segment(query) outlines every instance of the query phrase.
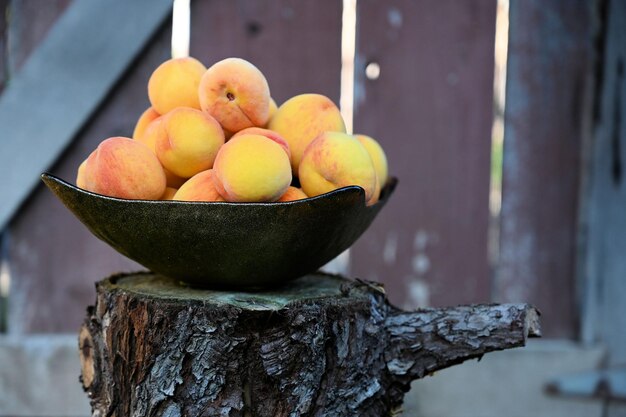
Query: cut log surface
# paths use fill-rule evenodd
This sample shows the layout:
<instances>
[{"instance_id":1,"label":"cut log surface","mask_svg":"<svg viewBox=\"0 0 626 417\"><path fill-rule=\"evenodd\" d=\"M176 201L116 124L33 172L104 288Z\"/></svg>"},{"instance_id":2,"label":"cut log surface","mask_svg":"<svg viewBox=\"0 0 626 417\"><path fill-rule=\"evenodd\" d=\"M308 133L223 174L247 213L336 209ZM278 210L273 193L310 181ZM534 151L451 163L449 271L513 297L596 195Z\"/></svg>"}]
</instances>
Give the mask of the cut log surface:
<instances>
[{"instance_id":1,"label":"cut log surface","mask_svg":"<svg viewBox=\"0 0 626 417\"><path fill-rule=\"evenodd\" d=\"M392 416L399 408L412 380L471 358L478 358L487 352L523 346L528 336L539 336L538 311L526 304L478 305L404 312L388 303L383 289L379 284L318 273L300 278L278 289L255 293L214 291L191 288L173 280L147 273L114 276L98 283L96 305L88 308L88 315L79 335L83 385L91 400L93 416L173 417L182 416L274 417L285 416Z\"/></svg>"}]
</instances>

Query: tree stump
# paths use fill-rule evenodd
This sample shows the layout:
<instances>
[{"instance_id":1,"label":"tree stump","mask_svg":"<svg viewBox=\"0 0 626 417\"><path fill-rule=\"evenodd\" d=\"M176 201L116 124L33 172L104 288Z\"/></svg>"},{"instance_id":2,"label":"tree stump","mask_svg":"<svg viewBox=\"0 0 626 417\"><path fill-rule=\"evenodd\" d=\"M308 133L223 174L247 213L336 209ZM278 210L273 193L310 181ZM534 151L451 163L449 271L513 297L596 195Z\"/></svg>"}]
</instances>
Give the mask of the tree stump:
<instances>
[{"instance_id":1,"label":"tree stump","mask_svg":"<svg viewBox=\"0 0 626 417\"><path fill-rule=\"evenodd\" d=\"M158 416L226 416L230 417L325 416L388 416L397 411L412 380L491 351L523 346L528 336L539 336L538 311L526 304L476 305L405 312L389 304L380 284L318 273L300 278L279 289L256 293L211 291L191 288L175 281L148 273L113 276L98 283L96 305L88 308L88 315L79 335L83 385L90 398L93 416L139 417Z\"/></svg>"}]
</instances>

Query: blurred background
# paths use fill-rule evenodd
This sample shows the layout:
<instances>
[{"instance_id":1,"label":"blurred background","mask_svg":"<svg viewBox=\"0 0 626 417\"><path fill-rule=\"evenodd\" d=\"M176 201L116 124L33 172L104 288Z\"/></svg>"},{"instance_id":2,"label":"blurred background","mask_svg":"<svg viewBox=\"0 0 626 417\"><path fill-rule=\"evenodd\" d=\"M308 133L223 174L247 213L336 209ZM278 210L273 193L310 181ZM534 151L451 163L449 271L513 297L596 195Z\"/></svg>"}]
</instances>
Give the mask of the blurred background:
<instances>
[{"instance_id":1,"label":"blurred background","mask_svg":"<svg viewBox=\"0 0 626 417\"><path fill-rule=\"evenodd\" d=\"M404 308L494 302L531 302L541 310L544 338L521 349L495 353L416 382L407 397L403 416L434 416L626 416L626 192L622 161L626 154L624 63L626 56L626 2L618 0L191 0L190 54L207 65L232 55L252 61L266 76L278 104L295 95L310 92L325 94L339 104L350 129L377 138L388 154L390 173L401 180L393 198L361 240L327 268L355 277L384 282L391 302ZM172 8L171 0L0 0L0 416L88 416L90 407L78 381L77 332L88 305L95 301L94 282L116 272L142 269L93 237L39 181L39 174L47 170L73 183L78 165L105 137L131 135L138 116L149 106L146 88L151 71L171 56Z\"/></svg>"}]
</instances>

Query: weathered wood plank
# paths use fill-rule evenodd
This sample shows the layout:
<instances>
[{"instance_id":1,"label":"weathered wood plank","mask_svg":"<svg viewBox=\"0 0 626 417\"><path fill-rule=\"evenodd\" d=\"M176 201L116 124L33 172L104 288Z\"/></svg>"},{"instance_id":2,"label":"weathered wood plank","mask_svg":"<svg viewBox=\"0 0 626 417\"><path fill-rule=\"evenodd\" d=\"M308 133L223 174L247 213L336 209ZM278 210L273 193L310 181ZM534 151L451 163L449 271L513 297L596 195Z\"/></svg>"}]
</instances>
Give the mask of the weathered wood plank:
<instances>
[{"instance_id":1,"label":"weathered wood plank","mask_svg":"<svg viewBox=\"0 0 626 417\"><path fill-rule=\"evenodd\" d=\"M466 1L399 1L391 3L371 0L358 0L355 132L368 134L379 139L388 154L390 173L399 178L398 190L381 215L351 251L351 275L385 282L393 302L407 306L428 304L449 305L490 300L490 278L487 253L489 171L490 160L496 0ZM364 69L370 61L380 64L380 78L371 81L364 76Z\"/></svg>"},{"instance_id":2,"label":"weathered wood plank","mask_svg":"<svg viewBox=\"0 0 626 417\"><path fill-rule=\"evenodd\" d=\"M575 274L578 203L579 196L581 144L585 126L591 114L589 97L592 60L592 2L586 0L576 1L513 0L510 4L509 52L507 78L500 246L500 259L494 283L494 301L503 302L528 301L538 306L545 315L545 334L552 337L574 337L577 332L576 287Z\"/></svg>"},{"instance_id":3,"label":"weathered wood plank","mask_svg":"<svg viewBox=\"0 0 626 417\"><path fill-rule=\"evenodd\" d=\"M22 67L25 62L45 37L50 29L54 25L73 0L6 0L9 7L8 11L7 44L7 68L10 75L15 75Z\"/></svg>"},{"instance_id":4,"label":"weathered wood plank","mask_svg":"<svg viewBox=\"0 0 626 417\"><path fill-rule=\"evenodd\" d=\"M623 365L626 361L626 307L626 258L623 251L626 246L626 179L624 170L626 166L626 2L612 0L606 2L605 30L600 49L604 53L599 58L597 103L593 134L587 168L588 177L584 197L588 200L587 209L582 215L587 236L583 273L584 292L582 338L589 343L601 341L609 350L608 365Z\"/></svg>"},{"instance_id":5,"label":"weathered wood plank","mask_svg":"<svg viewBox=\"0 0 626 417\"><path fill-rule=\"evenodd\" d=\"M19 73L12 77L10 87L5 89L0 99L0 124L3 128L3 151L0 155L0 193L3 197L3 203L0 207L0 228L4 228L17 209L38 182L40 173L49 168L81 128L109 91L169 12L171 5L169 0L149 1L99 0L76 2L69 7L34 53L30 57Z\"/></svg>"},{"instance_id":6,"label":"weathered wood plank","mask_svg":"<svg viewBox=\"0 0 626 417\"><path fill-rule=\"evenodd\" d=\"M2 93L3 89L8 77L7 64L7 32L8 14L8 10L9 0L0 0L0 94Z\"/></svg>"},{"instance_id":7,"label":"weathered wood plank","mask_svg":"<svg viewBox=\"0 0 626 417\"><path fill-rule=\"evenodd\" d=\"M235 3L223 0L195 2L192 7L192 19L191 54L199 58L208 65L218 60L231 56L238 56L249 60L259 67L268 79L272 95L279 105L294 95L313 92L326 95L339 105L341 58L341 2L334 0L303 2L291 0L268 1L242 0Z\"/></svg>"},{"instance_id":8,"label":"weathered wood plank","mask_svg":"<svg viewBox=\"0 0 626 417\"><path fill-rule=\"evenodd\" d=\"M227 56L239 56L250 59L262 69L267 76L274 96L279 102L302 91L323 92L338 101L339 93L341 3L331 0L316 3L293 1L235 2L220 0L192 2L192 30L191 53L208 65ZM40 185L12 223L9 247L12 281L10 311L10 333L56 332L75 332L81 322L85 306L93 302L93 285L95 281L114 272L139 268L92 236L44 187ZM159 34L103 104L92 120L81 132L52 170L54 174L71 181L75 178L77 167L103 138L116 135L130 135L137 118L148 105L146 86L152 70L170 56L170 27L169 23ZM250 31L251 26L262 28Z\"/></svg>"}]
</instances>

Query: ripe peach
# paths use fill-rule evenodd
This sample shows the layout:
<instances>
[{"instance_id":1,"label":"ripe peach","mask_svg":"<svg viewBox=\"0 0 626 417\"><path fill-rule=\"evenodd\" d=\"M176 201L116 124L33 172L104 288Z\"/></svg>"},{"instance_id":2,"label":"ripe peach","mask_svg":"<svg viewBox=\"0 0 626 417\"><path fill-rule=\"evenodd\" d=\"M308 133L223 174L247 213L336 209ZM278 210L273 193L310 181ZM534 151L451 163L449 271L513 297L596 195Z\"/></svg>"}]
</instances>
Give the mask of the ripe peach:
<instances>
[{"instance_id":1,"label":"ripe peach","mask_svg":"<svg viewBox=\"0 0 626 417\"><path fill-rule=\"evenodd\" d=\"M298 175L299 164L306 147L321 133L328 131L346 132L345 124L337 106L327 97L317 94L302 94L288 100L280 106L270 122L269 128L282 136L288 143L291 153L291 163L294 175Z\"/></svg>"},{"instance_id":2,"label":"ripe peach","mask_svg":"<svg viewBox=\"0 0 626 417\"><path fill-rule=\"evenodd\" d=\"M145 145L129 138L121 137L113 137L105 140L91 153L80 172L79 176L84 175L86 188L90 191L105 195L119 198L157 200L164 194L166 186L165 174L158 160L152 151Z\"/></svg>"},{"instance_id":3,"label":"ripe peach","mask_svg":"<svg viewBox=\"0 0 626 417\"><path fill-rule=\"evenodd\" d=\"M175 195L178 190L175 188L171 187L167 186L164 193L161 197L161 200L173 200L174 195Z\"/></svg>"},{"instance_id":4,"label":"ripe peach","mask_svg":"<svg viewBox=\"0 0 626 417\"><path fill-rule=\"evenodd\" d=\"M135 137L136 140L148 146L154 153L156 156L156 144L159 139L163 140L167 140L167 134L163 124L163 118L160 117L150 122L141 136ZM163 167L166 177L167 187L178 188L186 181L186 178L181 178Z\"/></svg>"},{"instance_id":5,"label":"ripe peach","mask_svg":"<svg viewBox=\"0 0 626 417\"><path fill-rule=\"evenodd\" d=\"M195 59L190 57L183 58L171 59L163 63L154 71L149 80L148 85L148 96L154 110L160 114L163 115L177 107L188 107L200 109L198 93L198 88L200 80L206 69L202 63Z\"/></svg>"},{"instance_id":6,"label":"ripe peach","mask_svg":"<svg viewBox=\"0 0 626 417\"><path fill-rule=\"evenodd\" d=\"M278 108L276 101L272 98L270 96L270 101L269 114L268 123L266 123L266 125L270 123L269 122L276 112Z\"/></svg>"},{"instance_id":7,"label":"ripe peach","mask_svg":"<svg viewBox=\"0 0 626 417\"><path fill-rule=\"evenodd\" d=\"M289 147L287 143L284 138L277 133L273 131L267 129L255 127L251 127L242 130L233 135L232 137L236 137L245 134L255 134L264 136L271 140L272 140L282 146L289 157L290 157L290 152Z\"/></svg>"},{"instance_id":8,"label":"ripe peach","mask_svg":"<svg viewBox=\"0 0 626 417\"><path fill-rule=\"evenodd\" d=\"M224 199L217 190L213 179L214 173L213 169L203 171L195 175L185 182L174 196L173 200L186 201L205 201L209 202L220 201L224 201Z\"/></svg>"},{"instance_id":9,"label":"ripe peach","mask_svg":"<svg viewBox=\"0 0 626 417\"><path fill-rule=\"evenodd\" d=\"M231 138L219 151L215 161L214 168L215 174L214 179L217 190L228 202L252 202L275 201L281 197L290 185L292 176L289 159L282 146L264 136L253 134L246 134Z\"/></svg>"},{"instance_id":10,"label":"ripe peach","mask_svg":"<svg viewBox=\"0 0 626 417\"><path fill-rule=\"evenodd\" d=\"M137 139L144 134L145 131L152 121L160 117L160 114L155 111L152 107L150 107L142 113L137 122L132 135L133 139Z\"/></svg>"},{"instance_id":11,"label":"ripe peach","mask_svg":"<svg viewBox=\"0 0 626 417\"><path fill-rule=\"evenodd\" d=\"M224 143L224 134L218 122L211 116L195 109L184 107L180 107L173 110L163 117L162 128L164 132L158 133L155 145L156 153L164 168L179 177L188 178L202 171L212 168L216 156L219 149Z\"/></svg>"},{"instance_id":12,"label":"ripe peach","mask_svg":"<svg viewBox=\"0 0 626 417\"><path fill-rule=\"evenodd\" d=\"M373 138L369 136L360 134L356 134L355 136L368 152L374 165L377 175L378 180L382 188L386 184L388 177L388 162L384 151L380 144Z\"/></svg>"},{"instance_id":13,"label":"ripe peach","mask_svg":"<svg viewBox=\"0 0 626 417\"><path fill-rule=\"evenodd\" d=\"M289 186L289 187L285 193L276 201L281 202L285 202L299 200L308 198L308 197L300 188L292 187L294 186Z\"/></svg>"},{"instance_id":14,"label":"ripe peach","mask_svg":"<svg viewBox=\"0 0 626 417\"><path fill-rule=\"evenodd\" d=\"M258 126L264 126L269 119L270 93L267 81L259 69L249 62L239 58L228 58L214 64L204 74L200 82L199 93L200 103L202 110L213 116L222 126L226 131L237 132L247 127Z\"/></svg>"},{"instance_id":15,"label":"ripe peach","mask_svg":"<svg viewBox=\"0 0 626 417\"><path fill-rule=\"evenodd\" d=\"M80 188L87 190L93 188L93 180L89 174L89 173L85 168L87 162L87 158L79 166L77 174L76 185Z\"/></svg>"},{"instance_id":16,"label":"ripe peach","mask_svg":"<svg viewBox=\"0 0 626 417\"><path fill-rule=\"evenodd\" d=\"M365 148L354 136L338 132L326 132L319 136L307 147L302 158L299 169L299 178L303 191L309 196L316 196L345 186L356 185L364 188L366 204L370 205L375 202L376 185L376 173L373 162Z\"/></svg>"}]
</instances>

